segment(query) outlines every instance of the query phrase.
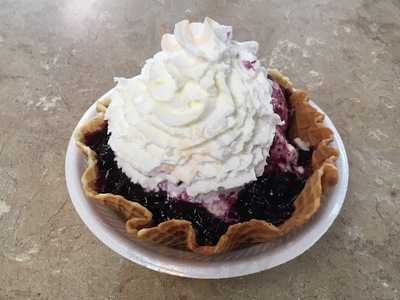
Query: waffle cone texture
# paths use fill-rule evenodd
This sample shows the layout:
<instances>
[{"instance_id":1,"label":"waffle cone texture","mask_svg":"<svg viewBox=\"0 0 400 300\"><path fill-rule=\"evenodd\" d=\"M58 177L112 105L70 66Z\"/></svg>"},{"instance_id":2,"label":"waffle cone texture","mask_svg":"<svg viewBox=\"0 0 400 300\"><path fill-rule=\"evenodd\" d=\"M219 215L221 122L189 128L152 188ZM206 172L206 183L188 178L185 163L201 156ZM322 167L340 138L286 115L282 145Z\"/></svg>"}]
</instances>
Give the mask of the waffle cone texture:
<instances>
[{"instance_id":1,"label":"waffle cone texture","mask_svg":"<svg viewBox=\"0 0 400 300\"><path fill-rule=\"evenodd\" d=\"M169 220L154 226L152 220L152 213L147 209L137 202L128 200L121 196L108 193L99 193L96 189L96 183L98 178L97 161L96 153L85 144L86 136L105 129L106 124L104 114L110 102L109 98L97 101L97 116L92 119L78 129L75 135L76 142L80 150L87 158L87 167L81 178L83 189L87 197L94 201L100 202L116 211L124 220L127 233L139 240L151 241L161 245L183 249L203 255L211 255L229 251L246 245L264 242L283 235L305 224L317 211L321 204L321 198L326 190L338 182L338 173L335 162L339 154L337 150L329 145L333 138L333 132L323 125L324 116L309 104L309 98L306 92L295 89L289 79L281 74L278 70L269 69L270 77L291 93L289 100L294 112L289 134L290 140L298 137L305 142L309 143L314 150L312 158L312 174L308 179L302 191L294 202L294 211L291 217L278 227L265 221L253 219L245 222L230 225L226 233L221 236L217 244L213 246L201 246L196 243L196 234L190 222L185 220Z\"/></svg>"}]
</instances>

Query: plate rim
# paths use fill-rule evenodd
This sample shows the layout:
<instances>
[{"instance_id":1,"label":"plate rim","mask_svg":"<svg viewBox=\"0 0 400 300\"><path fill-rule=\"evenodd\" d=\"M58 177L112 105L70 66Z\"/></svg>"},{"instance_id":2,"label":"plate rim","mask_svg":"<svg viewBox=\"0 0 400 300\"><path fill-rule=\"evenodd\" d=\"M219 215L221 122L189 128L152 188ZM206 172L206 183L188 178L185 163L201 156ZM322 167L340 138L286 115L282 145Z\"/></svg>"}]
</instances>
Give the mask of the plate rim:
<instances>
[{"instance_id":1,"label":"plate rim","mask_svg":"<svg viewBox=\"0 0 400 300\"><path fill-rule=\"evenodd\" d=\"M69 196L77 213L83 222L98 239L112 250L127 259L140 265L155 271L177 276L190 278L213 279L231 278L253 274L259 272L276 267L289 261L299 256L312 247L328 230L332 225L339 214L347 194L349 174L349 169L348 160L344 144L338 131L328 115L317 105L312 100L310 104L325 115L325 124L334 132L334 141L340 153L339 159L341 162L342 169L338 169L340 173L339 179L342 185L337 189L340 189L336 204L335 211L330 214L330 218L326 220L322 229L318 232L305 244L301 245L288 255L282 258L278 261L272 261L257 259L253 263L252 268L243 268L244 261L232 266L232 262L227 262L229 265L217 272L212 264L208 263L208 266L202 266L203 272L198 272L188 273L177 267L175 268L170 264L167 266L161 264L159 260L150 259L138 253L130 253L133 251L122 244L125 243L122 237L116 234L112 234L110 228L102 222L100 217L92 213L88 203L84 204L91 201L83 193L81 186L81 180L73 175L78 167L76 162L84 157L79 158L80 154L75 144L74 138L74 134L79 126L85 122L95 114L95 102L89 107L80 119L69 140L65 158L65 178Z\"/></svg>"}]
</instances>

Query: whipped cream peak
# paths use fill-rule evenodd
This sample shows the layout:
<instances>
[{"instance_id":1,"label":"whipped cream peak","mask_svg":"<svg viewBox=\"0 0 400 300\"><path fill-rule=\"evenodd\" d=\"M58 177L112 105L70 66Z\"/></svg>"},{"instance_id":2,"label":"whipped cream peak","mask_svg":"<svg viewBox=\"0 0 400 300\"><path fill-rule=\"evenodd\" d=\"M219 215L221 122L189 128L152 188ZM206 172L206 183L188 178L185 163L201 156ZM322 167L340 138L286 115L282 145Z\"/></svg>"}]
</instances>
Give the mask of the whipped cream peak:
<instances>
[{"instance_id":1,"label":"whipped cream peak","mask_svg":"<svg viewBox=\"0 0 400 300\"><path fill-rule=\"evenodd\" d=\"M166 34L162 37L161 46L163 51L171 53L182 50L182 48L195 57L204 59L208 61L216 61L220 59L224 52L229 46L232 35L232 27L218 24L217 22L207 17L206 17L203 24L195 22L191 23L187 20L184 20L176 24L174 30L174 34Z\"/></svg>"},{"instance_id":2,"label":"whipped cream peak","mask_svg":"<svg viewBox=\"0 0 400 300\"><path fill-rule=\"evenodd\" d=\"M109 95L111 102L106 113L110 135L109 144L114 151L118 165L132 181L140 184L147 189L158 189L160 185L167 186L177 186L192 198L212 192L236 188L256 179L263 172L270 147L274 138L276 125L281 123L279 116L274 113L271 102L272 87L265 70L260 64L256 56L259 45L255 42L239 42L232 40L232 27L219 24L210 18L206 18L203 23L191 23L185 20L175 24L174 34L166 34L162 37L161 46L162 50L147 60L139 75L132 78L116 78L117 85Z\"/></svg>"}]
</instances>

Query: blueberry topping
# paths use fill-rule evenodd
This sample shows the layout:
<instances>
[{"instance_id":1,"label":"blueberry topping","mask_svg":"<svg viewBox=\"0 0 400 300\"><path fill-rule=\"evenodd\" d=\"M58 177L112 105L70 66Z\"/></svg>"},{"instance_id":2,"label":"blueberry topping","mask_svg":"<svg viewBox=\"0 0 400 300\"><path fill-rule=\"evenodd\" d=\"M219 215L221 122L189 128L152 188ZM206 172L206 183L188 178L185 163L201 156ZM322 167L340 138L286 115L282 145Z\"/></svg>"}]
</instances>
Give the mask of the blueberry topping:
<instances>
[{"instance_id":1,"label":"blueberry topping","mask_svg":"<svg viewBox=\"0 0 400 300\"><path fill-rule=\"evenodd\" d=\"M265 173L255 181L247 184L239 193L237 202L234 204L233 208L236 212L241 222L247 221L253 219L258 219L267 221L277 226L281 224L290 217L294 210L293 203L297 196L303 188L306 180L298 178L294 173L273 173Z\"/></svg>"}]
</instances>

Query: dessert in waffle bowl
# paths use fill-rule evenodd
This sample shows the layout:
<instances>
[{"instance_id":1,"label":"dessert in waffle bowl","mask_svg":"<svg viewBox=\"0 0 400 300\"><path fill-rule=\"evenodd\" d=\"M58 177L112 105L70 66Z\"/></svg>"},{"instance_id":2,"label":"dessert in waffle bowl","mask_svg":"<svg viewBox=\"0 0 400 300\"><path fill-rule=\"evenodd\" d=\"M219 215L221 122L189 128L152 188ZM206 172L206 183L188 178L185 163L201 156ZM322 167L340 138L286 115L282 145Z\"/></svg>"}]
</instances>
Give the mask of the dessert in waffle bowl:
<instances>
[{"instance_id":1,"label":"dessert in waffle bowl","mask_svg":"<svg viewBox=\"0 0 400 300\"><path fill-rule=\"evenodd\" d=\"M211 255L282 236L306 223L319 208L324 191L337 183L338 173L335 164L339 152L328 144L333 140L333 132L323 125L324 115L311 106L306 92L295 89L290 80L275 69L265 70L256 58L257 42L237 42L232 40L232 29L207 18L202 24L183 21L175 25L174 34L165 34L162 39L162 50L146 62L140 74L130 79L118 78L116 87L97 101L97 115L78 129L75 137L77 145L89 162L82 176L83 189L88 197L114 209L126 223L126 231L137 239L188 250L204 255Z\"/></svg>"}]
</instances>

